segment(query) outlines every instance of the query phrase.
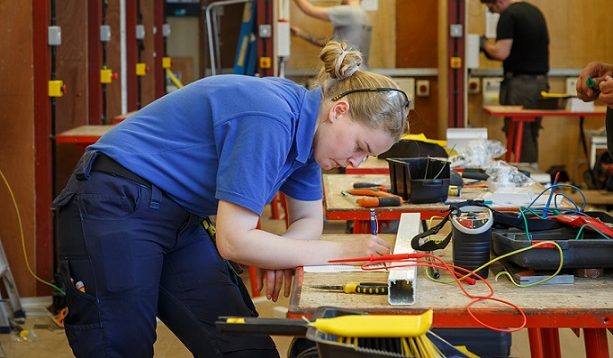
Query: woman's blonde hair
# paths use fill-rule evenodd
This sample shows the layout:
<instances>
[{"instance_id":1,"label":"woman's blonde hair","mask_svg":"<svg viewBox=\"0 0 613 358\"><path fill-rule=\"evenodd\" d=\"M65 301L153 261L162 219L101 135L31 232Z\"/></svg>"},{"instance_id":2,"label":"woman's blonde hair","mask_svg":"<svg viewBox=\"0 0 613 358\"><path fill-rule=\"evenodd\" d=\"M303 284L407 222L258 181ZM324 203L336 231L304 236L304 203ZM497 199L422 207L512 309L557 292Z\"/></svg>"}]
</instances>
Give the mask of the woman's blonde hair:
<instances>
[{"instance_id":1,"label":"woman's blonde hair","mask_svg":"<svg viewBox=\"0 0 613 358\"><path fill-rule=\"evenodd\" d=\"M408 130L408 99L406 95L392 79L386 76L367 71L361 70L362 58L360 51L348 48L347 44L334 41L329 41L320 53L320 58L324 64L317 78L317 85L321 87L324 98L335 101L346 96L346 100L350 103L350 114L353 119L372 128L383 128L397 140Z\"/></svg>"}]
</instances>

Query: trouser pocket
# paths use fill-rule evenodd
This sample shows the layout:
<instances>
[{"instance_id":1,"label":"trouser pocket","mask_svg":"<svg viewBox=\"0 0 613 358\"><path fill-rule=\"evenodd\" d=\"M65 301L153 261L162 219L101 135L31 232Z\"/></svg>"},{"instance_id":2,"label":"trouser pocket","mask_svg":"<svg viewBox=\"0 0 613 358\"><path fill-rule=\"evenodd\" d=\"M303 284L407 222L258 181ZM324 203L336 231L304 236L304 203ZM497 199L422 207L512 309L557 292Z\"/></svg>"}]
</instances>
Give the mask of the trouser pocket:
<instances>
[{"instance_id":1,"label":"trouser pocket","mask_svg":"<svg viewBox=\"0 0 613 358\"><path fill-rule=\"evenodd\" d=\"M66 258L61 261L60 275L66 291L66 300L68 311L64 321L65 331L70 345L76 357L97 357L104 356L104 336L100 320L99 306L96 297L87 292L88 287L93 287L93 276L90 264L88 258ZM77 281L83 283L83 290L77 289L76 285Z\"/></svg>"}]
</instances>

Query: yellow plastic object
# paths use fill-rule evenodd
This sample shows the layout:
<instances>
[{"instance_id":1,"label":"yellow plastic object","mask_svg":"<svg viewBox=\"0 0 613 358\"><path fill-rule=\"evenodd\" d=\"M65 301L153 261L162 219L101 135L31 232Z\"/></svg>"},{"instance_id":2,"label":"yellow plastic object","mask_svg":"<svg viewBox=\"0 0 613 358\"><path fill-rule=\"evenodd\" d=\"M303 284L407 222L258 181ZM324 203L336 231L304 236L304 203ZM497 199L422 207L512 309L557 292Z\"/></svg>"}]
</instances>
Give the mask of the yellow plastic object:
<instances>
[{"instance_id":1,"label":"yellow plastic object","mask_svg":"<svg viewBox=\"0 0 613 358\"><path fill-rule=\"evenodd\" d=\"M136 75L139 76L145 76L147 72L147 67L145 63L136 63Z\"/></svg>"},{"instance_id":2,"label":"yellow plastic object","mask_svg":"<svg viewBox=\"0 0 613 358\"><path fill-rule=\"evenodd\" d=\"M446 147L448 142L444 140L440 140L428 139L423 132L418 134L408 134L404 135L401 139L412 140L420 141L428 143L433 143L438 145L442 147Z\"/></svg>"},{"instance_id":3,"label":"yellow plastic object","mask_svg":"<svg viewBox=\"0 0 613 358\"><path fill-rule=\"evenodd\" d=\"M100 71L100 82L103 84L108 84L112 83L113 78L113 74L111 69L107 68L102 68Z\"/></svg>"},{"instance_id":4,"label":"yellow plastic object","mask_svg":"<svg viewBox=\"0 0 613 358\"><path fill-rule=\"evenodd\" d=\"M462 68L462 58L460 57L451 57L450 60L450 68L454 69L458 69Z\"/></svg>"},{"instance_id":5,"label":"yellow plastic object","mask_svg":"<svg viewBox=\"0 0 613 358\"><path fill-rule=\"evenodd\" d=\"M419 315L348 315L331 318L318 319L308 324L325 333L346 337L413 337L425 335L431 326L433 317L433 310L429 310L424 313Z\"/></svg>"},{"instance_id":6,"label":"yellow plastic object","mask_svg":"<svg viewBox=\"0 0 613 358\"><path fill-rule=\"evenodd\" d=\"M541 91L540 93L541 97L546 98L566 98L573 97L565 93L553 93L545 91Z\"/></svg>"},{"instance_id":7,"label":"yellow plastic object","mask_svg":"<svg viewBox=\"0 0 613 358\"><path fill-rule=\"evenodd\" d=\"M64 84L62 80L50 80L48 83L48 93L49 97L62 97L64 93Z\"/></svg>"},{"instance_id":8,"label":"yellow plastic object","mask_svg":"<svg viewBox=\"0 0 613 358\"><path fill-rule=\"evenodd\" d=\"M260 68L265 69L271 68L272 64L272 61L270 57L260 57Z\"/></svg>"},{"instance_id":9,"label":"yellow plastic object","mask_svg":"<svg viewBox=\"0 0 613 358\"><path fill-rule=\"evenodd\" d=\"M167 69L171 68L172 61L171 57L163 57L162 60L162 67L163 69Z\"/></svg>"}]
</instances>

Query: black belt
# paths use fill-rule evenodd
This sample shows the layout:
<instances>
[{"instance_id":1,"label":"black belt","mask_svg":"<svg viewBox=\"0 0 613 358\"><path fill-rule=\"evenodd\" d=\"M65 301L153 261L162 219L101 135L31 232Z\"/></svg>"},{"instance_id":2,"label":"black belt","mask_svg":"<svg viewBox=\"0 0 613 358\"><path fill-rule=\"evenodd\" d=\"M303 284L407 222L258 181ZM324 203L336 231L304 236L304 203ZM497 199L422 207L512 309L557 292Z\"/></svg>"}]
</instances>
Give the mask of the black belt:
<instances>
[{"instance_id":1,"label":"black belt","mask_svg":"<svg viewBox=\"0 0 613 358\"><path fill-rule=\"evenodd\" d=\"M119 176L145 186L151 187L151 183L144 179L122 166L114 160L104 154L100 153L96 158L92 166L92 171L101 172L115 176Z\"/></svg>"},{"instance_id":2,"label":"black belt","mask_svg":"<svg viewBox=\"0 0 613 358\"><path fill-rule=\"evenodd\" d=\"M520 77L528 78L532 78L543 79L547 77L547 74L537 74L523 73L519 73L507 72L504 74L505 78L511 79L514 78L522 78Z\"/></svg>"}]
</instances>

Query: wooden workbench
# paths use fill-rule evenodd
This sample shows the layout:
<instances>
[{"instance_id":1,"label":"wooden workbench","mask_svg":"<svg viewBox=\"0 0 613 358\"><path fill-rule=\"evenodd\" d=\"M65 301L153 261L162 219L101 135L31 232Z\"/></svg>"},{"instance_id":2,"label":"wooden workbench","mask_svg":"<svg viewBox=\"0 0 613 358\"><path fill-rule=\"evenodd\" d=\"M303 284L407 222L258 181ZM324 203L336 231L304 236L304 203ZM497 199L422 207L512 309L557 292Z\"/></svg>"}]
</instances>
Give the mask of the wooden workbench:
<instances>
[{"instance_id":1,"label":"wooden workbench","mask_svg":"<svg viewBox=\"0 0 613 358\"><path fill-rule=\"evenodd\" d=\"M115 126L113 125L83 125L78 127L68 130L56 135L56 143L60 144L63 143L70 143L85 146L95 143L101 136L105 134Z\"/></svg>"},{"instance_id":2,"label":"wooden workbench","mask_svg":"<svg viewBox=\"0 0 613 358\"><path fill-rule=\"evenodd\" d=\"M558 343L557 328L584 328L587 357L606 357L607 351L606 328L613 329L613 305L611 301L613 289L613 276L609 273L605 278L597 279L575 278L575 283L571 285L543 285L527 288L517 288L504 278L495 281L491 272L489 279L495 291L495 297L509 301L520 306L527 315L527 328L530 328L530 337L533 357L549 356L534 354L539 348L546 351L553 350L553 345ZM368 281L385 282L388 274L384 271L376 272L356 272L312 273L298 268L293 285L288 316L297 317L312 314L319 306L330 306L376 313L401 314L420 313L430 308L434 310L433 327L439 328L482 327L466 312L466 305L471 301L462 294L456 285L446 285L430 281L425 275L425 269L419 268L416 286L415 304L411 306L390 306L387 301L387 296L355 295L331 292L324 292L309 287L318 284L341 284L352 281ZM476 305L473 309L479 318L497 327L517 327L521 321L519 314L513 308L491 301L486 301ZM486 293L486 288L480 283L468 290L473 293ZM324 235L325 240L343 240L345 235ZM449 247L439 255L451 262ZM443 278L450 277L442 273ZM393 236L386 239L393 240Z\"/></svg>"}]
</instances>

